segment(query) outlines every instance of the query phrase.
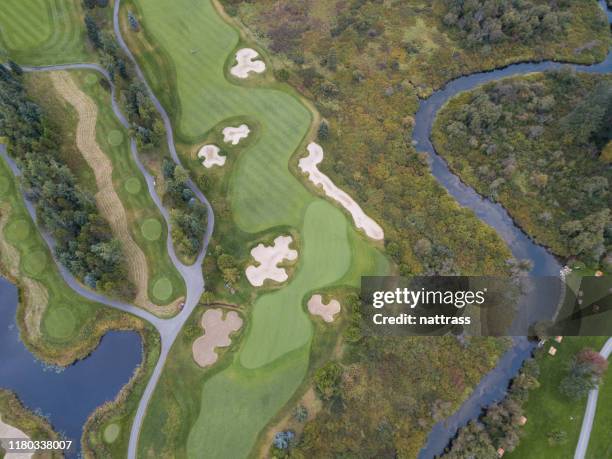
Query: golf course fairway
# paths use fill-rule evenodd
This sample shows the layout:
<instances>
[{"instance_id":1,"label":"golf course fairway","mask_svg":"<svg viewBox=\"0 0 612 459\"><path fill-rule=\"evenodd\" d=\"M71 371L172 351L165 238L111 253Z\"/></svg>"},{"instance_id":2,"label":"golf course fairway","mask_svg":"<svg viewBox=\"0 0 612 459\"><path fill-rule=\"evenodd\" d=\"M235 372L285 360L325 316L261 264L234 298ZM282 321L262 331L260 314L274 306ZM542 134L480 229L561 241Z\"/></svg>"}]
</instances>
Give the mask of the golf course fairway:
<instances>
[{"instance_id":1,"label":"golf course fairway","mask_svg":"<svg viewBox=\"0 0 612 459\"><path fill-rule=\"evenodd\" d=\"M83 12L80 0L3 0L0 10L0 49L5 48L11 55L13 59L24 65L37 65L62 64L88 61L89 57L85 47L85 28L82 16Z\"/></svg>"},{"instance_id":2,"label":"golf course fairway","mask_svg":"<svg viewBox=\"0 0 612 459\"><path fill-rule=\"evenodd\" d=\"M296 269L283 287L258 295L252 305L243 305L247 312L247 326L237 351L207 372L193 362L184 333L172 350L164 373L149 406L140 437L139 453L143 458L158 454L172 442L187 444L187 457L247 457L258 435L298 389L307 374L314 327L304 305L311 294L324 288L345 286L358 287L360 276L387 273L387 259L357 232L350 219L335 205L311 193L289 169L289 160L297 152L306 154L305 143L314 116L290 89L273 81L269 75L248 76L245 84L229 76L227 69L234 64L235 51L242 46L238 31L224 21L210 1L194 3L190 0L134 0L145 34L162 56L143 55L138 56L148 78L168 108L181 142L198 146L215 126L241 118L256 120L258 124L257 140L244 148L231 168L223 172L229 175L228 195L235 223L243 232L251 234L266 232L271 238L287 232L281 228L292 228L300 234L297 243L298 258ZM172 440L159 434L173 429ZM163 94L162 87L169 87L176 94ZM203 167L194 160L189 167ZM163 75L172 80L170 85L163 81Z\"/></svg>"}]
</instances>

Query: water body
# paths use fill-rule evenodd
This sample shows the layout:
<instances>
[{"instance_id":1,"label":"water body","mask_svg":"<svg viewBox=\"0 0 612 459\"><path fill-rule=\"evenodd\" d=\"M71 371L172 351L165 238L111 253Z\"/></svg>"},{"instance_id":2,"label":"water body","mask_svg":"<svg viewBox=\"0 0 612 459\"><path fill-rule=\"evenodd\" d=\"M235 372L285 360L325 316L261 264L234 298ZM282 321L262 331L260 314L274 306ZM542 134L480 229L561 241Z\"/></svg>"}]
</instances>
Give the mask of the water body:
<instances>
[{"instance_id":1,"label":"water body","mask_svg":"<svg viewBox=\"0 0 612 459\"><path fill-rule=\"evenodd\" d=\"M97 349L88 357L60 371L46 367L31 354L20 340L16 319L18 296L17 288L0 276L0 387L11 390L17 394L26 407L47 416L56 431L63 433L68 439L73 440L73 446L67 457L72 458L77 457L80 451L80 441L84 424L91 413L100 405L115 398L119 391L129 380L142 358L142 346L140 336L135 332L110 332L105 335Z\"/></svg>"},{"instance_id":2,"label":"water body","mask_svg":"<svg viewBox=\"0 0 612 459\"><path fill-rule=\"evenodd\" d=\"M451 172L445 160L437 154L430 140L433 125L438 111L452 97L464 91L469 91L482 84L508 77L562 68L565 64L548 61L543 62L516 64L497 70L472 74L452 81L421 102L415 117L413 136L417 151L428 152L432 173L437 180L457 201L460 205L472 209L478 218L496 230L508 246L516 259L529 259L533 264L532 275L541 276L558 276L561 266L555 257L545 248L535 243L517 226L503 207L481 196ZM466 425L470 420L477 419L486 407L503 399L510 381L515 377L525 360L531 356L535 345L524 338L516 337L512 347L499 360L497 366L482 379L470 396L452 416L434 425L423 448L419 454L418 459L429 459L441 454L460 428ZM578 71L590 73L612 73L612 53L609 53L605 61L590 66L580 65L569 65ZM608 21L612 23L612 12L605 7L605 1L600 1L600 5L607 13Z\"/></svg>"}]
</instances>

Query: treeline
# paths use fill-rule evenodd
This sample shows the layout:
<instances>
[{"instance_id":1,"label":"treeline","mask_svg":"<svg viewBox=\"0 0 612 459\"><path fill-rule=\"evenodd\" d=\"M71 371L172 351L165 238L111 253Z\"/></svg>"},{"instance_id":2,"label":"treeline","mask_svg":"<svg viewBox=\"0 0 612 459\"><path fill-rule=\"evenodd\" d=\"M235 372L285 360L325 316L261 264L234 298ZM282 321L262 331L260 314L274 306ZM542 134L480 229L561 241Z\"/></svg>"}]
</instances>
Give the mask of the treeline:
<instances>
[{"instance_id":1,"label":"treeline","mask_svg":"<svg viewBox=\"0 0 612 459\"><path fill-rule=\"evenodd\" d=\"M603 264L605 269L612 269L612 224L610 187L612 176L609 160L602 153L612 138L612 77L581 74L565 69L535 76L511 78L490 84L454 99L441 111L434 127L433 140L438 152L446 157L451 167L466 181L481 193L502 203L527 232L562 256L575 257L591 265Z\"/></svg>"},{"instance_id":2,"label":"treeline","mask_svg":"<svg viewBox=\"0 0 612 459\"><path fill-rule=\"evenodd\" d=\"M84 5L87 9L84 18L88 40L98 53L102 64L106 69L117 88L122 104L125 108L130 125L131 134L136 138L140 147L159 147L164 136L164 127L159 115L147 93L145 87L136 77L125 56L118 46L113 34L105 29L107 25L112 31L112 26L107 23L107 17L104 13L96 11L96 7L104 8L108 5L108 0L85 0Z\"/></svg>"},{"instance_id":3,"label":"treeline","mask_svg":"<svg viewBox=\"0 0 612 459\"><path fill-rule=\"evenodd\" d=\"M449 450L442 457L446 459L462 459L472 457L482 459L494 459L499 457L497 452L500 447L505 452L512 452L519 445L522 426L527 420L524 416L523 406L529 397L529 391L539 387L539 367L535 359L528 359L524 364L517 377L513 379L506 397L501 401L487 408L483 416L478 420L470 422L467 426L460 429Z\"/></svg>"},{"instance_id":4,"label":"treeline","mask_svg":"<svg viewBox=\"0 0 612 459\"><path fill-rule=\"evenodd\" d=\"M207 227L207 208L196 198L194 193L187 184L189 177L188 172L168 158L164 158L162 169L165 185L165 203L171 208L172 226L172 236L178 251L182 257L190 259L198 255L202 247L203 240Z\"/></svg>"},{"instance_id":5,"label":"treeline","mask_svg":"<svg viewBox=\"0 0 612 459\"><path fill-rule=\"evenodd\" d=\"M529 0L488 0L484 1L470 0L451 0L444 3L447 12L444 16L444 23L458 32L463 40L470 46L497 43L505 41L518 41L527 43L542 39L550 39L563 32L565 25L569 23L571 16L569 10L570 0L549 0L545 1Z\"/></svg>"},{"instance_id":6,"label":"treeline","mask_svg":"<svg viewBox=\"0 0 612 459\"><path fill-rule=\"evenodd\" d=\"M41 108L27 97L19 72L11 71L0 65L0 135L8 138L8 152L17 162L22 173L22 183L27 197L35 203L38 220L41 226L52 235L56 243L55 252L58 259L76 278L91 288L122 298L131 299L134 294L134 286L129 282L120 242L113 238L109 225L98 213L93 196L80 187L70 169L63 162L59 154L59 134L49 125Z\"/></svg>"}]
</instances>

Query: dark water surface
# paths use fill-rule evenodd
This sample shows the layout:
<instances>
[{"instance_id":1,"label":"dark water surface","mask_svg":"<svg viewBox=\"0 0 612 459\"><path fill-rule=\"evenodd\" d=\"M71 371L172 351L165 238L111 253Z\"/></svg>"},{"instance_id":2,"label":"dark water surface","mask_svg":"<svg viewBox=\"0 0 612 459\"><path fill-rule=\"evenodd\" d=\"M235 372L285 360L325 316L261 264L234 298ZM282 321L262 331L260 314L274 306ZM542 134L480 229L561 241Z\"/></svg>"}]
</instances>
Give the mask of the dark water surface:
<instances>
[{"instance_id":1,"label":"dark water surface","mask_svg":"<svg viewBox=\"0 0 612 459\"><path fill-rule=\"evenodd\" d=\"M444 159L437 154L430 140L433 125L438 111L448 100L459 93L473 89L482 84L507 77L561 68L564 64L548 61L539 63L525 63L513 65L497 70L472 74L452 81L421 102L415 117L413 137L417 151L428 152L432 173L437 180L457 201L460 205L473 210L478 218L496 230L509 247L514 257L518 259L529 259L533 264L532 275L541 276L554 276L559 274L560 264L545 248L535 243L520 229L516 226L507 212L502 206L482 197L452 173ZM496 367L483 378L470 396L452 416L434 425L423 448L420 452L418 459L429 459L441 454L460 428L472 420L478 418L484 408L503 399L510 381L515 377L524 362L532 353L535 346L524 338L515 337L513 346L500 359ZM578 65L569 65L578 71L592 73L612 73L612 53L609 53L605 61L590 66ZM612 15L605 5L605 1L600 1L601 7L607 12L608 20L612 21Z\"/></svg>"},{"instance_id":2,"label":"dark water surface","mask_svg":"<svg viewBox=\"0 0 612 459\"><path fill-rule=\"evenodd\" d=\"M68 439L73 440L73 447L68 457L76 457L80 449L80 440L84 423L95 408L115 398L119 391L129 380L137 366L141 363L142 349L140 336L134 332L110 332L106 334L97 349L88 357L60 371L54 368L48 368L34 358L19 339L19 331L16 323L17 291L16 287L0 276L0 387L14 391L19 397L26 407L46 415L56 430L63 433Z\"/></svg>"}]
</instances>

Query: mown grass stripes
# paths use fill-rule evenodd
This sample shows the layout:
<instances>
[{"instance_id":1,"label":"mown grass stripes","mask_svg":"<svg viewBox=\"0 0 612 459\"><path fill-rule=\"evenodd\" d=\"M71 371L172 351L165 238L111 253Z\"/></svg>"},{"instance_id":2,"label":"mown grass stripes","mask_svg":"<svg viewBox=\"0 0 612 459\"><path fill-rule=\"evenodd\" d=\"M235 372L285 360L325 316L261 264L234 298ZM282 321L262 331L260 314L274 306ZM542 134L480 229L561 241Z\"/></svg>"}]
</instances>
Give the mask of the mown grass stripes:
<instances>
[{"instance_id":1,"label":"mown grass stripes","mask_svg":"<svg viewBox=\"0 0 612 459\"><path fill-rule=\"evenodd\" d=\"M88 60L87 56L82 7L80 0L3 0L0 10L0 47L5 48L10 58L24 65L40 65L82 62Z\"/></svg>"}]
</instances>

